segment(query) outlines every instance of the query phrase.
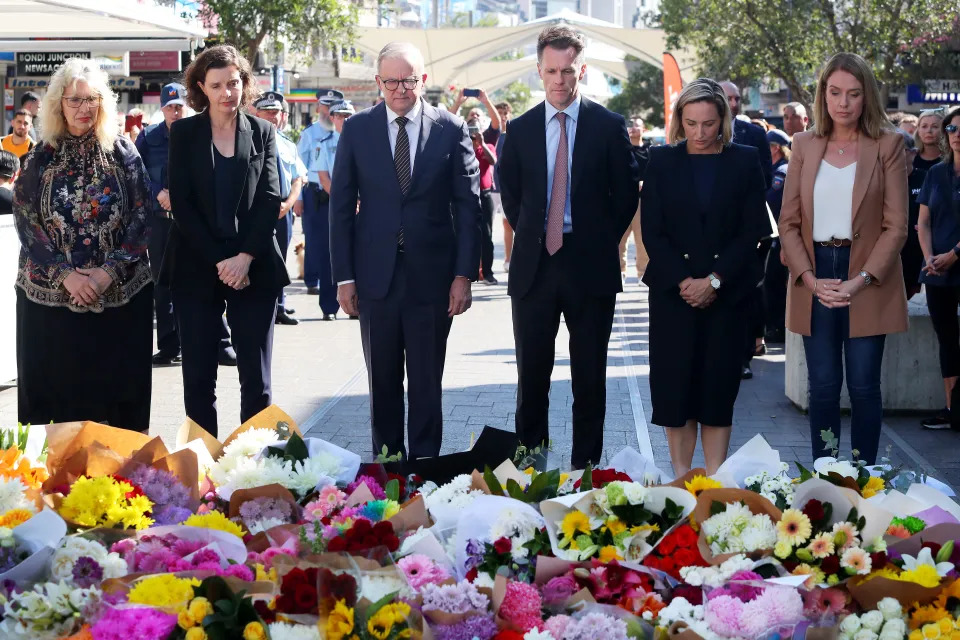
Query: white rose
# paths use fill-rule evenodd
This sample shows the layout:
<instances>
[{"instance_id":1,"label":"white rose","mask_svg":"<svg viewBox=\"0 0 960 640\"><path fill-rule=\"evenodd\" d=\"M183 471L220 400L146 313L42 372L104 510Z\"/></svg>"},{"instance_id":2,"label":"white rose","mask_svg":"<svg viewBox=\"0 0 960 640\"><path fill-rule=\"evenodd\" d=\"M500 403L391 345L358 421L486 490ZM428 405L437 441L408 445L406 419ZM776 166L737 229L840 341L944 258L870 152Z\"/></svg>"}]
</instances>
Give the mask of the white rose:
<instances>
[{"instance_id":1,"label":"white rose","mask_svg":"<svg viewBox=\"0 0 960 640\"><path fill-rule=\"evenodd\" d=\"M851 635L856 634L861 628L861 622L859 618L856 614L852 614L843 619L840 625L840 632Z\"/></svg>"},{"instance_id":2,"label":"white rose","mask_svg":"<svg viewBox=\"0 0 960 640\"><path fill-rule=\"evenodd\" d=\"M631 505L639 505L644 503L648 495L648 491L645 487L638 483L625 483L623 488L625 497Z\"/></svg>"},{"instance_id":3,"label":"white rose","mask_svg":"<svg viewBox=\"0 0 960 640\"><path fill-rule=\"evenodd\" d=\"M858 477L858 469L850 462L845 460L841 461L831 457L818 458L814 463L814 468L817 473L825 475L831 472L835 472L842 476L849 477L855 479Z\"/></svg>"},{"instance_id":4,"label":"white rose","mask_svg":"<svg viewBox=\"0 0 960 640\"><path fill-rule=\"evenodd\" d=\"M904 633L882 631L877 640L902 640L906 637Z\"/></svg>"},{"instance_id":5,"label":"white rose","mask_svg":"<svg viewBox=\"0 0 960 640\"><path fill-rule=\"evenodd\" d=\"M895 599L891 597L886 597L877 602L877 609L882 613L885 620L901 620L903 616L903 612L901 604Z\"/></svg>"},{"instance_id":6,"label":"white rose","mask_svg":"<svg viewBox=\"0 0 960 640\"><path fill-rule=\"evenodd\" d=\"M883 614L877 610L870 611L862 615L860 619L862 628L878 634L883 626L884 618Z\"/></svg>"},{"instance_id":7,"label":"white rose","mask_svg":"<svg viewBox=\"0 0 960 640\"><path fill-rule=\"evenodd\" d=\"M854 635L854 640L878 640L878 635L873 631L866 629L862 629Z\"/></svg>"},{"instance_id":8,"label":"white rose","mask_svg":"<svg viewBox=\"0 0 960 640\"><path fill-rule=\"evenodd\" d=\"M898 618L894 619L891 619L885 622L881 632L881 637L885 635L896 635L902 638L907 635L907 627L906 623L903 619Z\"/></svg>"}]
</instances>

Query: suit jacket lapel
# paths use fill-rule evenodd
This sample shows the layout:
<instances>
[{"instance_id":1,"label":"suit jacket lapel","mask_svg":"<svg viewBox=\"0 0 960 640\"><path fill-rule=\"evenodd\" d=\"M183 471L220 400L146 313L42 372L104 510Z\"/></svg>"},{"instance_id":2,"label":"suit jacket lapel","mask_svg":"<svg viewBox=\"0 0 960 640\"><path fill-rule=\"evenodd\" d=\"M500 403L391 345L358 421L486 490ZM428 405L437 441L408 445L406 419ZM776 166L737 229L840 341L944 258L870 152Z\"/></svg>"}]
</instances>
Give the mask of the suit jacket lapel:
<instances>
[{"instance_id":1,"label":"suit jacket lapel","mask_svg":"<svg viewBox=\"0 0 960 640\"><path fill-rule=\"evenodd\" d=\"M546 139L545 102L541 103L533 108L531 117L534 124L532 128L530 144L534 154L533 158L540 158L540 162L532 162L531 167L534 181L533 186L544 209L546 208L548 183Z\"/></svg>"},{"instance_id":2,"label":"suit jacket lapel","mask_svg":"<svg viewBox=\"0 0 960 640\"><path fill-rule=\"evenodd\" d=\"M208 112L205 111L196 116L198 120L194 142L195 146L197 178L196 184L202 186L199 190L199 196L204 205L203 210L214 217L209 221L215 225L216 206L214 189L209 187L215 183L214 174L214 155L212 141L212 133L211 124Z\"/></svg>"},{"instance_id":3,"label":"suit jacket lapel","mask_svg":"<svg viewBox=\"0 0 960 640\"><path fill-rule=\"evenodd\" d=\"M587 134L589 124L587 124L592 113L593 105L587 98L582 97L576 126L577 134L574 141L574 145L572 163L572 169L571 198L575 192L583 175L586 171L586 167L587 157L589 153L589 144L587 135L580 134Z\"/></svg>"},{"instance_id":4,"label":"suit jacket lapel","mask_svg":"<svg viewBox=\"0 0 960 640\"><path fill-rule=\"evenodd\" d=\"M242 197L246 189L246 179L251 157L253 153L253 132L246 115L241 113L238 117L236 140L234 158L234 184L242 187L232 191L233 202L230 209L236 214Z\"/></svg>"},{"instance_id":5,"label":"suit jacket lapel","mask_svg":"<svg viewBox=\"0 0 960 640\"><path fill-rule=\"evenodd\" d=\"M858 158L854 183L852 216L855 220L865 195L876 164L878 160L879 144L876 140L861 137L858 147Z\"/></svg>"},{"instance_id":6,"label":"suit jacket lapel","mask_svg":"<svg viewBox=\"0 0 960 640\"><path fill-rule=\"evenodd\" d=\"M407 195L410 195L416 187L418 182L418 178L425 170L425 164L431 156L427 151L427 147L431 139L438 139L439 130L442 126L435 108L425 102L422 102L421 127L415 159L410 189Z\"/></svg>"}]
</instances>

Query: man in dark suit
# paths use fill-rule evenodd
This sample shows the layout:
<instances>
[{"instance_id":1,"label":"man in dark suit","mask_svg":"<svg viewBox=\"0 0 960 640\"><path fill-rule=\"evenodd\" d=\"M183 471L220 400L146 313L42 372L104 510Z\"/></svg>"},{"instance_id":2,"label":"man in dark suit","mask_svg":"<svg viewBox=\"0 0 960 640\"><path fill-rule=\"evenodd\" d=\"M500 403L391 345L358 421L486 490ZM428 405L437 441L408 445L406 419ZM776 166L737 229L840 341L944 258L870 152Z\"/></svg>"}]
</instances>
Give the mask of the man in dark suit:
<instances>
[{"instance_id":1,"label":"man in dark suit","mask_svg":"<svg viewBox=\"0 0 960 640\"><path fill-rule=\"evenodd\" d=\"M377 79L385 101L350 118L344 126L337 149L330 196L330 246L333 275L338 285L338 300L348 315L360 314L362 343L368 373L374 450L405 454L403 380L406 361L409 408L409 458L438 456L442 438L442 379L447 338L453 317L466 311L471 305L471 281L477 279L479 259L479 166L464 122L456 116L432 107L420 98L426 78L422 54L410 43L389 43L379 53Z\"/></svg>"},{"instance_id":2,"label":"man in dark suit","mask_svg":"<svg viewBox=\"0 0 960 640\"><path fill-rule=\"evenodd\" d=\"M503 208L515 233L508 292L511 297L519 379L516 429L523 444L531 448L549 441L548 400L556 337L562 313L569 331L574 400L572 465L576 468L601 461L603 433L607 350L617 293L622 291L617 247L638 206L638 169L623 117L579 95L578 86L585 73L583 36L566 26L545 28L538 39L538 65L547 100L513 121L499 162Z\"/></svg>"}]
</instances>

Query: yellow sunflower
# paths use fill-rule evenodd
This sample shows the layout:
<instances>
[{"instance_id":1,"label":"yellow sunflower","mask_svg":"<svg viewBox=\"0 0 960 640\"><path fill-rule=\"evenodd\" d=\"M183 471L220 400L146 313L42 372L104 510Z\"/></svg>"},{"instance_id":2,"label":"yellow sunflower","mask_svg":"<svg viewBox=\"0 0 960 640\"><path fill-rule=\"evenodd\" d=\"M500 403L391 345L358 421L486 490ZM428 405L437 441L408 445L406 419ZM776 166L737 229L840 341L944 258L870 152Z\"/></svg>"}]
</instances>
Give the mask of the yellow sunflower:
<instances>
[{"instance_id":1,"label":"yellow sunflower","mask_svg":"<svg viewBox=\"0 0 960 640\"><path fill-rule=\"evenodd\" d=\"M885 489L885 484L883 479L879 477L871 476L862 490L862 494L864 498L869 498L874 496Z\"/></svg>"},{"instance_id":2,"label":"yellow sunflower","mask_svg":"<svg viewBox=\"0 0 960 640\"><path fill-rule=\"evenodd\" d=\"M934 603L940 609L946 610L950 599L952 598L960 601L960 581L954 581L944 588Z\"/></svg>"},{"instance_id":3,"label":"yellow sunflower","mask_svg":"<svg viewBox=\"0 0 960 640\"><path fill-rule=\"evenodd\" d=\"M940 620L951 616L946 610L935 605L928 605L926 606L918 607L911 613L910 620L910 625L911 629L919 629L924 625L930 623L936 623Z\"/></svg>"},{"instance_id":4,"label":"yellow sunflower","mask_svg":"<svg viewBox=\"0 0 960 640\"><path fill-rule=\"evenodd\" d=\"M802 545L808 540L812 532L812 526L809 517L798 509L788 509L783 512L781 520L776 525L780 540L784 540L790 544L796 546Z\"/></svg>"},{"instance_id":5,"label":"yellow sunflower","mask_svg":"<svg viewBox=\"0 0 960 640\"><path fill-rule=\"evenodd\" d=\"M347 606L345 600L341 599L337 601L333 611L329 614L326 625L326 638L329 640L341 640L351 634L354 629L354 609Z\"/></svg>"},{"instance_id":6,"label":"yellow sunflower","mask_svg":"<svg viewBox=\"0 0 960 640\"><path fill-rule=\"evenodd\" d=\"M685 489L696 497L698 497L703 490L721 488L723 485L719 482L713 479L697 474L691 480L685 482Z\"/></svg>"},{"instance_id":7,"label":"yellow sunflower","mask_svg":"<svg viewBox=\"0 0 960 640\"><path fill-rule=\"evenodd\" d=\"M564 538L571 540L576 537L578 533L590 533L591 530L589 517L581 511L574 509L564 517L561 523L561 528Z\"/></svg>"}]
</instances>

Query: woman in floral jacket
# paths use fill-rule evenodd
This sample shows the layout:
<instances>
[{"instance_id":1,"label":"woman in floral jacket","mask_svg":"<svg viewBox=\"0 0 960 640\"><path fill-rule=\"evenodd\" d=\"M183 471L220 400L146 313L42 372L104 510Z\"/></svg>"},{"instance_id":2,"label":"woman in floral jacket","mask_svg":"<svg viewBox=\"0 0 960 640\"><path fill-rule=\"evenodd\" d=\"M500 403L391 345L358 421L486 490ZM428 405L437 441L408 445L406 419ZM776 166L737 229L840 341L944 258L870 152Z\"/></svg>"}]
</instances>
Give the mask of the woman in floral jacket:
<instances>
[{"instance_id":1,"label":"woman in floral jacket","mask_svg":"<svg viewBox=\"0 0 960 640\"><path fill-rule=\"evenodd\" d=\"M149 191L144 166L133 144L117 134L116 97L108 85L107 75L90 60L70 59L53 74L42 109L44 140L28 154L14 193L14 218L21 244L17 289L18 416L22 424L90 420L139 431L148 430L151 398L152 282L146 256Z\"/></svg>"}]
</instances>

